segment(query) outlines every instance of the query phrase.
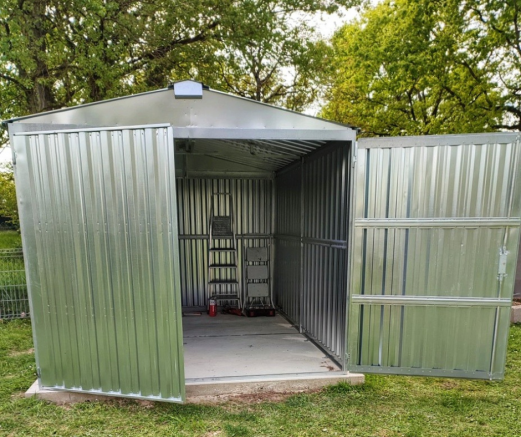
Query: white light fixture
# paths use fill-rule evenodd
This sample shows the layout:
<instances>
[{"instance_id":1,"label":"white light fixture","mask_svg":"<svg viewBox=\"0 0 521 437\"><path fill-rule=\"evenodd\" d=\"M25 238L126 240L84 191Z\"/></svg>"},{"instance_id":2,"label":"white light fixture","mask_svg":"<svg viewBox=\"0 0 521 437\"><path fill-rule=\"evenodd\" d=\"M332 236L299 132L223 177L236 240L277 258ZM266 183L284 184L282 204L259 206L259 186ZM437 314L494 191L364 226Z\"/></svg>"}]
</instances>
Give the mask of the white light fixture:
<instances>
[{"instance_id":1,"label":"white light fixture","mask_svg":"<svg viewBox=\"0 0 521 437\"><path fill-rule=\"evenodd\" d=\"M175 98L178 99L202 99L203 95L203 87L202 83L189 80L184 81L173 83Z\"/></svg>"}]
</instances>

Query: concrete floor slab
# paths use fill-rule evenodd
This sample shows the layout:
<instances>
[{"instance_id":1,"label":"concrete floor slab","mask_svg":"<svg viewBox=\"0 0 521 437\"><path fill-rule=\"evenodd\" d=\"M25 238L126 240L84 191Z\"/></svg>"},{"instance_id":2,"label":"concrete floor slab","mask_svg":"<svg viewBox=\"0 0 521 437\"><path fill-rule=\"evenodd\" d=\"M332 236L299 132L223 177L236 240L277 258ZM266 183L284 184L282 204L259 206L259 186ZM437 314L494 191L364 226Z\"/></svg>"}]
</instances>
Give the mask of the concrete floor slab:
<instances>
[{"instance_id":1,"label":"concrete floor slab","mask_svg":"<svg viewBox=\"0 0 521 437\"><path fill-rule=\"evenodd\" d=\"M226 314L219 314L215 317L209 317L205 312L200 316L187 316L183 317L183 324L184 338L197 337L206 337L243 335L250 334L293 334L298 331L286 319L279 315L272 317L256 317L252 318Z\"/></svg>"},{"instance_id":2,"label":"concrete floor slab","mask_svg":"<svg viewBox=\"0 0 521 437\"><path fill-rule=\"evenodd\" d=\"M364 375L342 372L336 364L281 316L250 318L220 314L215 319L203 314L199 316L188 316L183 318L185 359L186 393L186 401L195 403L220 401L237 396L266 393L290 393L314 390L343 381L352 384L364 384ZM36 381L26 393L26 397L36 396L55 403L66 404L85 401L103 401L116 398L108 396L48 389L40 389Z\"/></svg>"},{"instance_id":3,"label":"concrete floor slab","mask_svg":"<svg viewBox=\"0 0 521 437\"><path fill-rule=\"evenodd\" d=\"M187 382L194 381L215 380L215 378L245 377L288 374L325 373L341 370L337 365L281 316L250 318L221 314L216 317L202 316L183 317L185 364L185 375Z\"/></svg>"}]
</instances>

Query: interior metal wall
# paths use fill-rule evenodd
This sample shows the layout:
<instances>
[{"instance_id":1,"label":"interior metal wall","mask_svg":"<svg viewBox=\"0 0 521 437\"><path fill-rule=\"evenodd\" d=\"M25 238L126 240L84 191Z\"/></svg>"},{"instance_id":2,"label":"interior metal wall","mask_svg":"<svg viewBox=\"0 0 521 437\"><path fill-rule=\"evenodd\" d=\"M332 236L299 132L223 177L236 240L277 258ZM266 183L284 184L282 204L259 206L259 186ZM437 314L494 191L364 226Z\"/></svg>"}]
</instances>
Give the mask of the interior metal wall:
<instances>
[{"instance_id":1,"label":"interior metal wall","mask_svg":"<svg viewBox=\"0 0 521 437\"><path fill-rule=\"evenodd\" d=\"M237 277L242 285L243 279L243 251L245 247L263 247L270 244L272 236L273 201L272 180L266 179L205 178L177 178L178 213L181 279L182 305L186 307L206 307L206 290L208 270L208 249L210 202L213 193L231 193L234 204L235 226L238 243L238 262ZM229 203L222 197L214 199L214 210L222 215L229 214ZM224 263L229 263L231 254L224 254L220 260Z\"/></svg>"},{"instance_id":2,"label":"interior metal wall","mask_svg":"<svg viewBox=\"0 0 521 437\"><path fill-rule=\"evenodd\" d=\"M342 361L345 349L347 282L347 257L349 162L348 147L346 143L334 143L311 155L303 158L302 163L279 174L276 179L276 264L275 283L277 303L307 334Z\"/></svg>"},{"instance_id":3,"label":"interior metal wall","mask_svg":"<svg viewBox=\"0 0 521 437\"><path fill-rule=\"evenodd\" d=\"M348 149L345 144L340 143L325 149L304 160L303 175L303 281L302 285L303 296L301 324L308 334L337 356L343 358L345 347L347 284L347 250L349 169L348 160Z\"/></svg>"},{"instance_id":4,"label":"interior metal wall","mask_svg":"<svg viewBox=\"0 0 521 437\"><path fill-rule=\"evenodd\" d=\"M300 324L301 296L301 262L302 186L302 165L299 163L278 174L276 180L276 216L275 226L276 230L275 241L275 273L274 278L275 302L295 324Z\"/></svg>"}]
</instances>

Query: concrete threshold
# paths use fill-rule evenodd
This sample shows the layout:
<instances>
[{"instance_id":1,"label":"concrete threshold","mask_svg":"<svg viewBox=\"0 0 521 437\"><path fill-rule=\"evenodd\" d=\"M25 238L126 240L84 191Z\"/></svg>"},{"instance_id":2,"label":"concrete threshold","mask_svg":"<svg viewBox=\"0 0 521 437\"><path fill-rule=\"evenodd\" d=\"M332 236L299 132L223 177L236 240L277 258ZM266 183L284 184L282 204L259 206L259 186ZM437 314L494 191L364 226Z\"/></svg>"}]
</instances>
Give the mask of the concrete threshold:
<instances>
[{"instance_id":1,"label":"concrete threshold","mask_svg":"<svg viewBox=\"0 0 521 437\"><path fill-rule=\"evenodd\" d=\"M196 402L201 398L228 396L249 395L263 393L296 393L316 390L330 385L334 385L343 382L353 385L363 384L365 380L365 375L338 371L340 372L297 374L265 375L261 375L254 377L226 378L221 379L217 378L213 379L186 381L186 390L187 402Z\"/></svg>"},{"instance_id":2,"label":"concrete threshold","mask_svg":"<svg viewBox=\"0 0 521 437\"><path fill-rule=\"evenodd\" d=\"M343 382L353 385L364 384L365 378L363 374L336 372L328 372L330 373L290 375L264 375L247 379L239 378L210 379L202 381L186 381L186 403L193 403L212 402L245 395L270 394L288 394L313 391L331 385ZM122 399L122 397L62 390L40 388L37 379L25 393L26 398L35 397L39 399L62 405L86 402L104 402Z\"/></svg>"}]
</instances>

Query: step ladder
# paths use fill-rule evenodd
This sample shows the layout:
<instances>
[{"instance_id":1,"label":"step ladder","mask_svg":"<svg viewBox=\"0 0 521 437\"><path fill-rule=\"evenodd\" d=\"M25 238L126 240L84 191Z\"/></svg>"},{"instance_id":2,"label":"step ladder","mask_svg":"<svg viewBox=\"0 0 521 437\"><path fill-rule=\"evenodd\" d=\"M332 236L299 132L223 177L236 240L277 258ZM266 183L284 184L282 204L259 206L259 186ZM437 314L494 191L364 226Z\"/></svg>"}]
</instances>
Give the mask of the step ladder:
<instances>
[{"instance_id":1,"label":"step ladder","mask_svg":"<svg viewBox=\"0 0 521 437\"><path fill-rule=\"evenodd\" d=\"M238 267L237 242L235 230L235 219L234 214L233 199L231 193L215 193L211 195L209 231L208 252L208 275L207 290L208 304L210 300L221 301L232 301L236 303L238 309L242 309L242 304L240 286L238 279L237 272Z\"/></svg>"}]
</instances>

